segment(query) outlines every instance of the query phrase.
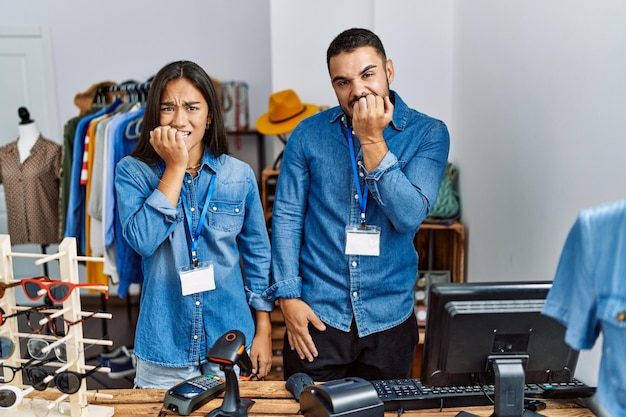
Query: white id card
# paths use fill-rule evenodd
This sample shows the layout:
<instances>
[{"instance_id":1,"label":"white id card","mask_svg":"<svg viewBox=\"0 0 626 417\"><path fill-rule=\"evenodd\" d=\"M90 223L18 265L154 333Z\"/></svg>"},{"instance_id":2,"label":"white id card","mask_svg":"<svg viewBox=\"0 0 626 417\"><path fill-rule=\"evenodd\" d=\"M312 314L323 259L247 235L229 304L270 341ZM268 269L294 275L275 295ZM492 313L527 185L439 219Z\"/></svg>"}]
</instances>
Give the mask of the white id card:
<instances>
[{"instance_id":1,"label":"white id card","mask_svg":"<svg viewBox=\"0 0 626 417\"><path fill-rule=\"evenodd\" d=\"M376 226L367 226L363 228L359 226L348 225L345 229L346 233L346 240L345 255L379 256L380 252L380 227Z\"/></svg>"},{"instance_id":2,"label":"white id card","mask_svg":"<svg viewBox=\"0 0 626 417\"><path fill-rule=\"evenodd\" d=\"M216 288L214 276L214 268L212 262L201 262L196 268L188 267L180 268L179 275L181 283L182 293L183 296L213 290Z\"/></svg>"}]
</instances>

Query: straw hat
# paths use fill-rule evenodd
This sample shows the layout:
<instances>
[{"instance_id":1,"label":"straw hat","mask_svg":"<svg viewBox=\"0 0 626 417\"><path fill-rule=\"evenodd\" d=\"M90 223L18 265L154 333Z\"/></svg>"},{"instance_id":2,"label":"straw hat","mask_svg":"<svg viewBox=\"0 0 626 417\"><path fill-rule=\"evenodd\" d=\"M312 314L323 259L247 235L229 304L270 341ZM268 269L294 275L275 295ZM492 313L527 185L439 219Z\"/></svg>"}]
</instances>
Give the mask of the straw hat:
<instances>
[{"instance_id":1,"label":"straw hat","mask_svg":"<svg viewBox=\"0 0 626 417\"><path fill-rule=\"evenodd\" d=\"M277 135L289 132L293 130L301 120L318 112L320 107L312 104L303 104L294 90L288 89L271 94L269 101L269 112L264 114L257 119L256 128L260 133L267 135Z\"/></svg>"}]
</instances>

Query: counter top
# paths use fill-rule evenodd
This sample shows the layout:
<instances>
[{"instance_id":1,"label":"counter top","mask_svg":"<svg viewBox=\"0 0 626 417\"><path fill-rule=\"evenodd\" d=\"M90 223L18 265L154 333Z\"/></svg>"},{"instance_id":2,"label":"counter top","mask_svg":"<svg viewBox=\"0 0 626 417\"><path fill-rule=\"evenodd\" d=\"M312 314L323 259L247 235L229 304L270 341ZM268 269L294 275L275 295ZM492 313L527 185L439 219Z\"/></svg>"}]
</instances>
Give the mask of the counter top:
<instances>
[{"instance_id":1,"label":"counter top","mask_svg":"<svg viewBox=\"0 0 626 417\"><path fill-rule=\"evenodd\" d=\"M165 409L163 405L165 390L161 389L112 389L108 390L99 390L98 393L111 395L112 399L90 399L88 403L114 408L114 417L142 416L151 417L179 416L178 414ZM248 411L250 416L299 416L299 405L285 388L283 381L240 381L240 397L256 401ZM553 401L547 400L547 408L541 411L542 415L549 417L569 416L578 417L594 417L593 413L575 401ZM405 416L436 415L442 417L454 417L462 408L446 408L441 410L409 410L404 412ZM204 416L212 410L221 406L223 397L219 396L193 412L190 416ZM482 417L489 417L493 411L493 407L485 406L463 408L463 410ZM59 395L53 391L40 392L36 395L47 397L51 399ZM385 412L385 417L398 416L397 412Z\"/></svg>"}]
</instances>

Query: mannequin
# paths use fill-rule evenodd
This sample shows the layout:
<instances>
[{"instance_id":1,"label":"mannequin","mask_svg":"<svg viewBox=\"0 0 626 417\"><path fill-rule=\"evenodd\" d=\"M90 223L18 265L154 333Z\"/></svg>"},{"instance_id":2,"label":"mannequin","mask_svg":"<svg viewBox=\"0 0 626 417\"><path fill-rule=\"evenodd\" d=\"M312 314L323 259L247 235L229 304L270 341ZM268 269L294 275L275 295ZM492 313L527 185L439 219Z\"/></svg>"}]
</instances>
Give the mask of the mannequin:
<instances>
[{"instance_id":1,"label":"mannequin","mask_svg":"<svg viewBox=\"0 0 626 417\"><path fill-rule=\"evenodd\" d=\"M30 119L29 111L24 107L19 107L18 113L21 120L18 126L19 136L17 143L20 161L22 165L30 154L32 148L40 135L40 132L34 120Z\"/></svg>"},{"instance_id":2,"label":"mannequin","mask_svg":"<svg viewBox=\"0 0 626 417\"><path fill-rule=\"evenodd\" d=\"M19 107L18 112L21 121L18 126L19 138L0 147L0 182L4 187L8 229L12 245L32 243L41 245L45 254L45 245L60 243L59 222L59 188L61 173L61 145L44 137L31 117L27 108Z\"/></svg>"}]
</instances>

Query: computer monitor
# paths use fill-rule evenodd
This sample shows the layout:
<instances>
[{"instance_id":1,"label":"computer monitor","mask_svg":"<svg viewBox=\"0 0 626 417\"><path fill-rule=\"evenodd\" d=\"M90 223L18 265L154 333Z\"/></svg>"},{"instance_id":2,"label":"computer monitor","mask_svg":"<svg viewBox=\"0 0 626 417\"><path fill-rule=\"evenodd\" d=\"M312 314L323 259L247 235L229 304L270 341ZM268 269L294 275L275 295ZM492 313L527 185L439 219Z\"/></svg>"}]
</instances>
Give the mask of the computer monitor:
<instances>
[{"instance_id":1,"label":"computer monitor","mask_svg":"<svg viewBox=\"0 0 626 417\"><path fill-rule=\"evenodd\" d=\"M564 342L565 328L559 323L541 313L551 282L500 282L495 283L461 283L435 284L430 287L421 374L422 383L433 386L494 385L494 417L522 416L524 405L524 383L570 382L573 378L579 354Z\"/></svg>"}]
</instances>

